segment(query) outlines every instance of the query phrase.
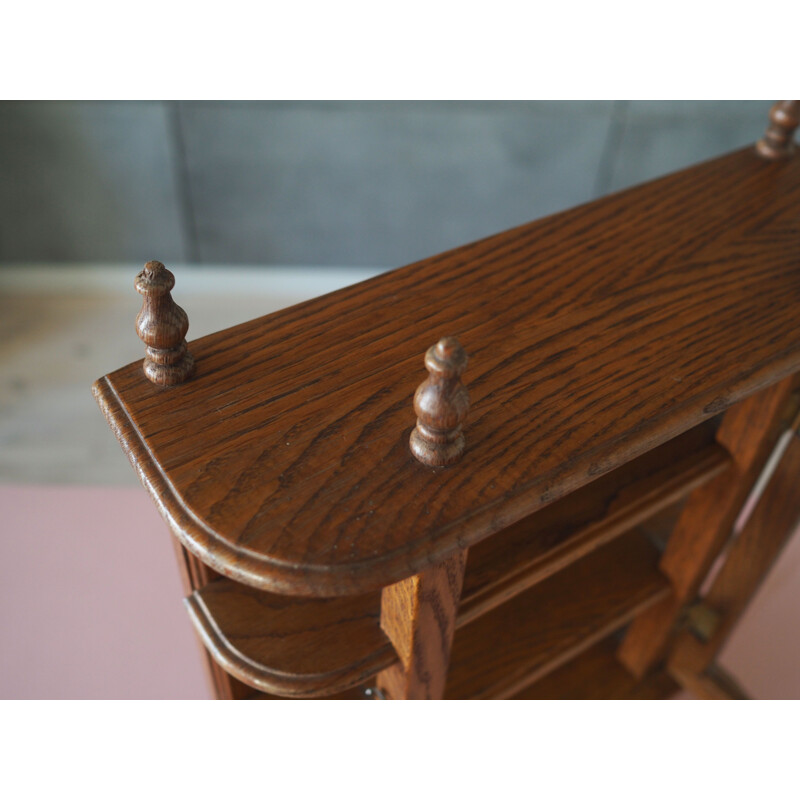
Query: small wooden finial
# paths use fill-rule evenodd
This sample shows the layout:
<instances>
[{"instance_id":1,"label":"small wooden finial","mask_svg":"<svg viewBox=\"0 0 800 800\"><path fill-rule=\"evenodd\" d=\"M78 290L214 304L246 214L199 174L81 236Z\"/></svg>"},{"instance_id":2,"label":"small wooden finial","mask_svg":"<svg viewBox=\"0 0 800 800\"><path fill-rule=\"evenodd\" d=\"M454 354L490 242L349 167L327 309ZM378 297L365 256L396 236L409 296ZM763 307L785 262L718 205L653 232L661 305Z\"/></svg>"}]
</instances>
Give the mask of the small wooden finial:
<instances>
[{"instance_id":1,"label":"small wooden finial","mask_svg":"<svg viewBox=\"0 0 800 800\"><path fill-rule=\"evenodd\" d=\"M456 337L444 337L427 351L424 360L429 376L417 389L414 396L414 409L417 415L417 423L410 436L410 449L414 456L421 462L429 466L444 466L457 460L464 450L465 440L461 427L470 406L469 395L460 378L467 364L468 358Z\"/></svg>"},{"instance_id":2,"label":"small wooden finial","mask_svg":"<svg viewBox=\"0 0 800 800\"><path fill-rule=\"evenodd\" d=\"M143 305L136 319L136 328L139 338L146 344L146 353L144 361L144 373L151 382L159 385L170 386L182 383L194 372L194 359L188 351L185 336L188 329L188 318L186 312L173 301L170 292L175 282L173 274L159 261L149 261L135 279L135 288L143 297Z\"/></svg>"},{"instance_id":3,"label":"small wooden finial","mask_svg":"<svg viewBox=\"0 0 800 800\"><path fill-rule=\"evenodd\" d=\"M793 137L795 129L800 125L800 101L794 100L786 100L775 103L772 107L769 114L770 122L762 139L757 142L756 150L762 157L774 160L791 156L795 148Z\"/></svg>"}]
</instances>

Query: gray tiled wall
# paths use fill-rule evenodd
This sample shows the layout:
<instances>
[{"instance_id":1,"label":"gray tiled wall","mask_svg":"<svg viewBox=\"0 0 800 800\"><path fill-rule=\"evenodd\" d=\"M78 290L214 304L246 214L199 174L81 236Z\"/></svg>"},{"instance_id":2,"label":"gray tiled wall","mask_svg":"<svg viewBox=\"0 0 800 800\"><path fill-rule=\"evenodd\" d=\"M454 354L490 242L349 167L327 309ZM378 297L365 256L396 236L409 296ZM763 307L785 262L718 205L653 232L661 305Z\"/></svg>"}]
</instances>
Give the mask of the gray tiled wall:
<instances>
[{"instance_id":1,"label":"gray tiled wall","mask_svg":"<svg viewBox=\"0 0 800 800\"><path fill-rule=\"evenodd\" d=\"M0 103L0 262L140 262L152 257L170 262L397 266L753 142L763 130L769 103L761 102L411 102L407 103L71 102Z\"/></svg>"}]
</instances>

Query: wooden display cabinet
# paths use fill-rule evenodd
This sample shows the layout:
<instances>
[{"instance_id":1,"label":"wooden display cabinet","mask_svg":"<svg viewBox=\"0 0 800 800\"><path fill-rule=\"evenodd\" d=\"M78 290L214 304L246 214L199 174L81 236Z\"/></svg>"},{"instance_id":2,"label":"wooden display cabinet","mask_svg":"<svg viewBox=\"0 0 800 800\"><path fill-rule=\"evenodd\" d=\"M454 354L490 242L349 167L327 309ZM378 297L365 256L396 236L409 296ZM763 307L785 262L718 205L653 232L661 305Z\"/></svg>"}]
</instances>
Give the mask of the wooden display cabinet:
<instances>
[{"instance_id":1,"label":"wooden display cabinet","mask_svg":"<svg viewBox=\"0 0 800 800\"><path fill-rule=\"evenodd\" d=\"M154 261L136 279L145 304L137 322L147 357L99 380L93 390L105 416L175 537L186 590L186 609L205 647L217 697L558 698L658 698L684 688L701 697L736 697L742 693L713 663L720 646L798 519L800 333L793 309L800 308L800 161L792 156L798 101L776 104L766 136L752 147L463 247L186 344L187 316L171 301L172 275Z\"/></svg>"}]
</instances>

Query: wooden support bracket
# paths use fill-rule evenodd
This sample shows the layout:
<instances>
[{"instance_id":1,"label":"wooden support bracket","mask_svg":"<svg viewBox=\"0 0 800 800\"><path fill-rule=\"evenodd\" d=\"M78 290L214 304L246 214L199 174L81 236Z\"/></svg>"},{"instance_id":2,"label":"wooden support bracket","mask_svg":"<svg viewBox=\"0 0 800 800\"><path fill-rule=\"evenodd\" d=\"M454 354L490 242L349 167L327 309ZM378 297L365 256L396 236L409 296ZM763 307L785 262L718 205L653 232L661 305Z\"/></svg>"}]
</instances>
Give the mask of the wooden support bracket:
<instances>
[{"instance_id":1,"label":"wooden support bracket","mask_svg":"<svg viewBox=\"0 0 800 800\"><path fill-rule=\"evenodd\" d=\"M442 699L444 692L457 614L466 563L467 551L463 549L441 564L417 575L385 588L382 593L381 626L393 644L400 658L400 663L383 671L378 677L378 686L389 699Z\"/></svg>"}]
</instances>

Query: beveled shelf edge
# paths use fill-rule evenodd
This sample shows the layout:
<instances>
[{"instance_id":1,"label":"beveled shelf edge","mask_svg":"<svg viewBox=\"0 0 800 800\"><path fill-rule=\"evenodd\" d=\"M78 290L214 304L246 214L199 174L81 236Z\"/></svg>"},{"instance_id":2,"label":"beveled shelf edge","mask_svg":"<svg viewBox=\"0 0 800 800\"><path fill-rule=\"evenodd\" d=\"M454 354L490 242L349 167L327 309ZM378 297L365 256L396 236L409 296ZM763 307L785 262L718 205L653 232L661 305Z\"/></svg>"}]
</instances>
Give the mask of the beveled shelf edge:
<instances>
[{"instance_id":1,"label":"beveled shelf edge","mask_svg":"<svg viewBox=\"0 0 800 800\"><path fill-rule=\"evenodd\" d=\"M305 699L323 698L341 693L360 686L397 661L397 657L391 647L377 654L368 661L359 663L357 669L338 670L325 675L296 675L270 669L265 665L253 661L233 646L218 627L199 594L197 591L183 600L193 625L204 646L217 664L236 679L261 692L284 698Z\"/></svg>"},{"instance_id":2,"label":"beveled shelf edge","mask_svg":"<svg viewBox=\"0 0 800 800\"><path fill-rule=\"evenodd\" d=\"M92 392L109 425L142 483L175 536L191 553L219 574L255 588L280 594L313 597L330 597L368 593L408 578L441 563L459 549L468 548L619 466L616 462L605 462L605 468L590 475L578 474L560 484L559 491L550 491L546 500L531 500L530 495L523 492L508 499L500 520L494 516L495 510L491 505L470 518L470 531L458 536L455 545L452 540L438 541L420 552L421 542L414 542L416 553L401 549L387 552L360 562L321 566L307 563L290 563L232 545L201 522L187 509L159 468L106 374L92 384ZM721 396L713 409L703 409L707 417L720 413L759 390L796 370L784 368L773 371L770 379L752 380L751 386L738 386ZM634 448L629 454L632 459L689 429L685 427L671 429L660 419L646 449ZM541 479L558 479L559 474L548 474ZM482 535L475 535L475 528L480 528Z\"/></svg>"},{"instance_id":3,"label":"beveled shelf edge","mask_svg":"<svg viewBox=\"0 0 800 800\"><path fill-rule=\"evenodd\" d=\"M452 552L452 548L442 553L441 559L419 558L412 562L412 568L395 552L357 564L348 564L338 568L316 568L308 564L291 564L269 558L244 549L235 548L193 517L183 504L155 462L106 375L92 384L92 393L114 434L140 480L174 535L186 549L219 574L260 590L289 595L327 597L367 593L407 578L436 564ZM393 558L400 562L392 565Z\"/></svg>"}]
</instances>

